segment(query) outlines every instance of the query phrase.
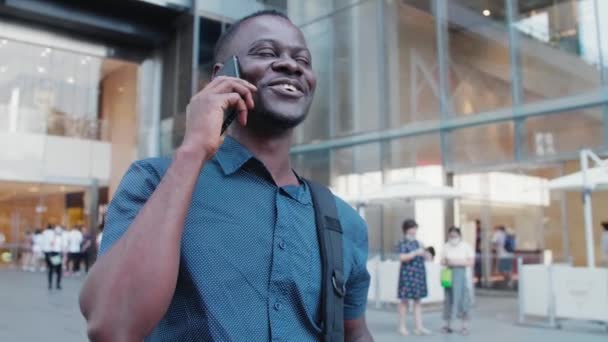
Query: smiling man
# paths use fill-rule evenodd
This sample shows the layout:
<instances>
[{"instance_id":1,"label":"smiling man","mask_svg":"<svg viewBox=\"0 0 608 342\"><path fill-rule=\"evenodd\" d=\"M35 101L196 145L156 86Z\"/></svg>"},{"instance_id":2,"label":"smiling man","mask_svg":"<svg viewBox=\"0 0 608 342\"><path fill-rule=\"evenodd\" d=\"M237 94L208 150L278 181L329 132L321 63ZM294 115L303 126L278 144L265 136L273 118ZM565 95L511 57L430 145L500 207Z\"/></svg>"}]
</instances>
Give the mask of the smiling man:
<instances>
[{"instance_id":1,"label":"smiling man","mask_svg":"<svg viewBox=\"0 0 608 342\"><path fill-rule=\"evenodd\" d=\"M257 12L237 22L219 39L216 48L215 76L229 56L238 56L242 79L217 76L192 99L188 107L187 131L183 142L172 159L149 159L135 162L124 177L108 211L100 255L82 290L80 304L88 323L89 338L95 341L321 341L323 321L321 311L322 265L310 187L290 166L289 152L293 130L308 114L316 86L311 56L302 33L287 17L277 12ZM344 297L344 340L349 341L372 341L364 319L369 281L367 269L367 229L365 223L349 205L335 197L338 216L342 227L343 267L346 293ZM223 142L220 136L224 110L237 109L238 116Z\"/></svg>"}]
</instances>

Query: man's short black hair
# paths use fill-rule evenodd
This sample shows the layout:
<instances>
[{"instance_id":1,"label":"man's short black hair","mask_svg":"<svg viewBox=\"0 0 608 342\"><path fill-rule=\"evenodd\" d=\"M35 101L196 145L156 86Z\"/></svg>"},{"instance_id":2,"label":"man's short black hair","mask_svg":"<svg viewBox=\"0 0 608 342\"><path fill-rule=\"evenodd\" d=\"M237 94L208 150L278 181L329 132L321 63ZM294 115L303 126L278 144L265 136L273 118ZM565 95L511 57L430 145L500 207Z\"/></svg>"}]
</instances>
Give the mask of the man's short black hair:
<instances>
[{"instance_id":1,"label":"man's short black hair","mask_svg":"<svg viewBox=\"0 0 608 342\"><path fill-rule=\"evenodd\" d=\"M241 25L246 21L253 18L266 15L275 16L285 19L291 23L291 21L287 15L279 11L270 9L271 10L263 10L255 12L249 15L242 18L230 25L226 31L222 34L216 43L214 49L214 62L224 62L223 59L225 59L229 56L223 56L225 48L236 33Z\"/></svg>"}]
</instances>

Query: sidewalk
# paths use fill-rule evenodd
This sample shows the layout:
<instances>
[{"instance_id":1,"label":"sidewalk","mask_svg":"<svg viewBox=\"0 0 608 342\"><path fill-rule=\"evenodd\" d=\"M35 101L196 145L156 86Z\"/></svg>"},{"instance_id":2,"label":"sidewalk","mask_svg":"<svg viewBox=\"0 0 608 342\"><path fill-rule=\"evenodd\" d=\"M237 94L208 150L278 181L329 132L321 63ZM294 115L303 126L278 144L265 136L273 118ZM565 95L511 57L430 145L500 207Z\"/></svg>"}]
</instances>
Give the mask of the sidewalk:
<instances>
[{"instance_id":1,"label":"sidewalk","mask_svg":"<svg viewBox=\"0 0 608 342\"><path fill-rule=\"evenodd\" d=\"M62 291L47 291L46 274L0 270L0 341L5 342L53 341L70 342L86 341L85 323L78 310L77 297L83 278L64 278ZM564 324L564 330L555 330L515 326L517 307L516 299L507 297L494 298L480 297L474 310L471 335L467 337L456 335L444 336L437 333L433 336L419 337L414 336L404 337L396 333L396 313L392 311L369 309L367 315L368 324L376 341L461 341L474 342L478 341L503 342L559 342L563 341L590 342L608 341L608 335L601 327L577 323ZM425 321L428 328L436 332L441 328L440 311L425 313Z\"/></svg>"}]
</instances>

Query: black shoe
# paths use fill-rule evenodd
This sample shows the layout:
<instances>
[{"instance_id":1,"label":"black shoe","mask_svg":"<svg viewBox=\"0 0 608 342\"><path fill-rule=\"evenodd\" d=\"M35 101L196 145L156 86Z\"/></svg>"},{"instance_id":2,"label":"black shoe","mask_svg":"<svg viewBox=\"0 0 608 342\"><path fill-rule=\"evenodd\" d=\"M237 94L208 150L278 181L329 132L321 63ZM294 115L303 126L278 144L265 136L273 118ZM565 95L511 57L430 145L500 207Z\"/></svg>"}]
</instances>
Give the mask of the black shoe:
<instances>
[{"instance_id":1,"label":"black shoe","mask_svg":"<svg viewBox=\"0 0 608 342\"><path fill-rule=\"evenodd\" d=\"M48 286L48 290L52 290L52 286L50 283Z\"/></svg>"},{"instance_id":2,"label":"black shoe","mask_svg":"<svg viewBox=\"0 0 608 342\"><path fill-rule=\"evenodd\" d=\"M56 287L57 290L61 290L62 289L61 285L58 284Z\"/></svg>"}]
</instances>

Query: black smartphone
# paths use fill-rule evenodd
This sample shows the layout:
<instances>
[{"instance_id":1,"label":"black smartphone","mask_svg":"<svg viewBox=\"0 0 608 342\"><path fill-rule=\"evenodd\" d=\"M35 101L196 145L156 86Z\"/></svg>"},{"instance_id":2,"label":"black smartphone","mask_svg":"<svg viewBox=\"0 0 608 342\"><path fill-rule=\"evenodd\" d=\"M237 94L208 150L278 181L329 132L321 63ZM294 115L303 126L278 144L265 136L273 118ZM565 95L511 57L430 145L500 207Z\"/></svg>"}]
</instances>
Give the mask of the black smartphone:
<instances>
[{"instance_id":1,"label":"black smartphone","mask_svg":"<svg viewBox=\"0 0 608 342\"><path fill-rule=\"evenodd\" d=\"M233 77L240 78L240 68L237 56L231 56L224 63L221 69L217 72L216 76L228 76ZM223 134L236 117L238 111L234 108L230 108L224 112L224 119L221 131L221 134Z\"/></svg>"}]
</instances>

